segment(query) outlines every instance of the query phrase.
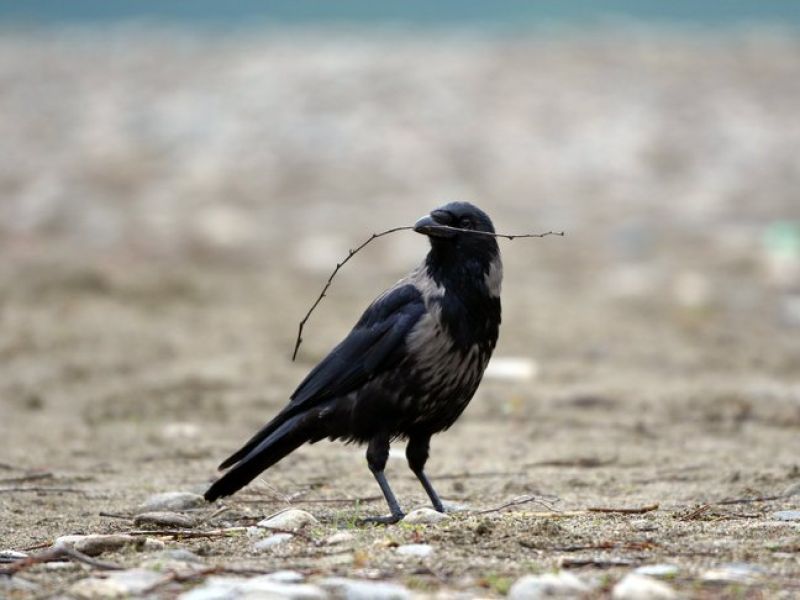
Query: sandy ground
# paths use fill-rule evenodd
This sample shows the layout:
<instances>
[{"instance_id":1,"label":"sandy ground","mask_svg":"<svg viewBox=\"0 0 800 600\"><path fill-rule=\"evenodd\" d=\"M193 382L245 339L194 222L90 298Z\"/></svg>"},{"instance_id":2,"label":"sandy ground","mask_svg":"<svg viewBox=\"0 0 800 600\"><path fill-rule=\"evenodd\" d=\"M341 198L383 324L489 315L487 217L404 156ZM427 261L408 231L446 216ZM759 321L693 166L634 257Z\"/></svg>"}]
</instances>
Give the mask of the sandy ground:
<instances>
[{"instance_id":1,"label":"sandy ground","mask_svg":"<svg viewBox=\"0 0 800 600\"><path fill-rule=\"evenodd\" d=\"M154 37L150 50L129 46L138 34L127 31L79 40L71 36L5 37L2 63L4 124L3 154L27 159L15 169L4 166L0 279L0 550L34 548L64 534L131 531L134 508L153 492L202 491L214 476L216 464L280 407L308 369L348 330L367 301L423 258L426 241L408 232L374 243L347 266L309 324L299 360L289 361L297 323L338 258L374 230L409 223L452 193L485 206L501 231L566 229L567 237L505 243L504 321L497 357L522 361L530 371L511 378L488 377L459 424L434 440L429 474L445 499L470 509L435 527L359 527L356 518L385 511L360 449L325 442L299 450L225 505L229 512L204 507L198 530L250 524L289 505L310 511L321 522L270 553L258 553L245 535L164 541L169 548L189 548L208 564L260 570L296 569L314 581L331 574L399 582L420 594L463 591L468 596L501 597L518 576L566 568L593 585L592 597L607 597L616 581L637 566L668 563L680 567L668 584L687 597L791 598L800 593L800 524L776 520L774 512L800 508L800 334L796 193L800 170L797 159L800 54L791 38L755 36L725 40L639 38L632 53L605 37L592 41L449 42L432 50L431 41L406 41L390 56L380 40L329 43L324 53L309 39L234 42ZM47 597L88 576L90 566L34 567L17 576L37 584L36 591L7 591L13 597ZM405 508L426 504L398 449L388 474ZM455 132L425 129L439 117L475 113L486 121ZM440 97L488 79L505 92L488 99ZM101 558L130 567L141 565L157 551L128 549ZM298 108L291 96L329 81L329 94ZM431 543L430 558L400 557L395 545ZM744 563L745 576L709 581L730 563ZM199 581L165 585L155 595L171 598ZM584 512L593 508L654 507L640 514ZM342 547L322 541L341 528L356 536ZM267 98L280 108L242 125ZM320 142L361 135L337 153ZM198 123L200 140L187 138L189 114ZM415 97L428 116L394 99ZM476 512L526 498L528 502L482 514ZM34 105L28 102L39 85L50 90ZM97 52L108 38L119 44L112 53ZM93 69L73 70L93 55ZM475 143L481 152L459 155ZM403 113L382 119L380 110Z\"/></svg>"}]
</instances>

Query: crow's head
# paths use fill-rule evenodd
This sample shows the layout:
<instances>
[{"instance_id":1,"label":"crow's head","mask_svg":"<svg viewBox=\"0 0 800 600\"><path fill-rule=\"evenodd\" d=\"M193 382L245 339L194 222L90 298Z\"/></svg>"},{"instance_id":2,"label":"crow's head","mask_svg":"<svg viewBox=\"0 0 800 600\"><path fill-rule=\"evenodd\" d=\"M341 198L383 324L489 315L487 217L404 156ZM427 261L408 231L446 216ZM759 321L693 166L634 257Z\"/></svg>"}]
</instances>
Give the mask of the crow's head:
<instances>
[{"instance_id":1,"label":"crow's head","mask_svg":"<svg viewBox=\"0 0 800 600\"><path fill-rule=\"evenodd\" d=\"M497 254L497 243L494 237L479 233L495 233L493 225L487 214L475 206L465 202L452 202L434 210L430 214L419 219L414 226L415 231L428 236L433 247L445 251L471 255L477 255L484 254L490 257Z\"/></svg>"}]
</instances>

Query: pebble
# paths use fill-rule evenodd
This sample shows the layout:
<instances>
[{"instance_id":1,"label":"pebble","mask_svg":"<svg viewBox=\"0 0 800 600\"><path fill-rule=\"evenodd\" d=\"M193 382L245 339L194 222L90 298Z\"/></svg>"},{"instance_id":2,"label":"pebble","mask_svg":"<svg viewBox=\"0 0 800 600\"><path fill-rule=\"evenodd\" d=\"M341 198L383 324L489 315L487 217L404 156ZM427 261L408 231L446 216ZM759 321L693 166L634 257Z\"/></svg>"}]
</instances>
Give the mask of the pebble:
<instances>
[{"instance_id":1,"label":"pebble","mask_svg":"<svg viewBox=\"0 0 800 600\"><path fill-rule=\"evenodd\" d=\"M429 508L419 508L408 513L402 520L404 523L415 524L432 524L440 522L449 518L446 514L437 511Z\"/></svg>"},{"instance_id":2,"label":"pebble","mask_svg":"<svg viewBox=\"0 0 800 600\"><path fill-rule=\"evenodd\" d=\"M429 556L433 553L434 549L431 545L425 544L407 544L398 546L396 549L397 554L408 556L413 556L423 558Z\"/></svg>"},{"instance_id":3,"label":"pebble","mask_svg":"<svg viewBox=\"0 0 800 600\"><path fill-rule=\"evenodd\" d=\"M702 580L707 582L730 583L740 583L744 584L755 583L761 579L765 573L764 569L758 565L746 563L729 563L707 571L701 576Z\"/></svg>"},{"instance_id":4,"label":"pebble","mask_svg":"<svg viewBox=\"0 0 800 600\"><path fill-rule=\"evenodd\" d=\"M537 376L539 369L538 364L533 360L526 357L494 357L489 362L484 374L485 377L509 381L520 381L531 380Z\"/></svg>"},{"instance_id":5,"label":"pebble","mask_svg":"<svg viewBox=\"0 0 800 600\"><path fill-rule=\"evenodd\" d=\"M652 521L645 519L637 519L630 522L631 527L636 531L645 532L653 531L657 530L657 525Z\"/></svg>"},{"instance_id":6,"label":"pebble","mask_svg":"<svg viewBox=\"0 0 800 600\"><path fill-rule=\"evenodd\" d=\"M653 565L644 565L634 570L635 575L636 574L653 577L662 577L667 578L674 577L678 574L679 570L678 566L667 564L655 564Z\"/></svg>"},{"instance_id":7,"label":"pebble","mask_svg":"<svg viewBox=\"0 0 800 600\"><path fill-rule=\"evenodd\" d=\"M555 597L572 598L590 592L590 587L576 576L566 571L539 575L529 575L521 577L512 586L508 595L509 600L535 600L541 598Z\"/></svg>"},{"instance_id":8,"label":"pebble","mask_svg":"<svg viewBox=\"0 0 800 600\"><path fill-rule=\"evenodd\" d=\"M28 557L28 554L11 550L2 550L0 553L0 563L4 563L11 562Z\"/></svg>"},{"instance_id":9,"label":"pebble","mask_svg":"<svg viewBox=\"0 0 800 600\"><path fill-rule=\"evenodd\" d=\"M667 584L654 578L639 574L634 573L630 573L615 585L612 591L612 598L615 600L669 600L677 597L676 592Z\"/></svg>"},{"instance_id":10,"label":"pebble","mask_svg":"<svg viewBox=\"0 0 800 600\"><path fill-rule=\"evenodd\" d=\"M97 556L105 552L113 551L128 545L139 545L145 543L144 539L126 535L112 535L70 535L58 537L55 541L54 545L59 545L63 544L68 545L80 552L89 556Z\"/></svg>"},{"instance_id":11,"label":"pebble","mask_svg":"<svg viewBox=\"0 0 800 600\"><path fill-rule=\"evenodd\" d=\"M202 566L202 559L191 551L179 548L161 551L156 555L141 563L141 567L158 571L188 571L193 570Z\"/></svg>"},{"instance_id":12,"label":"pebble","mask_svg":"<svg viewBox=\"0 0 800 600\"><path fill-rule=\"evenodd\" d=\"M160 527L190 528L195 525L195 520L190 516L168 511L156 511L152 512L146 512L138 514L134 519L134 525L139 526L159 528Z\"/></svg>"},{"instance_id":13,"label":"pebble","mask_svg":"<svg viewBox=\"0 0 800 600\"><path fill-rule=\"evenodd\" d=\"M279 583L290 584L294 584L303 582L305 578L304 575L296 571L290 570L281 570L262 576L266 579Z\"/></svg>"},{"instance_id":14,"label":"pebble","mask_svg":"<svg viewBox=\"0 0 800 600\"><path fill-rule=\"evenodd\" d=\"M289 533L277 533L259 541L254 545L254 549L257 551L267 550L291 540L294 536Z\"/></svg>"},{"instance_id":15,"label":"pebble","mask_svg":"<svg viewBox=\"0 0 800 600\"><path fill-rule=\"evenodd\" d=\"M295 600L324 600L328 596L320 587L308 584L293 584L276 581L272 578L275 574L250 578L210 577L201 585L179 596L179 600L236 600L240 598L263 598Z\"/></svg>"},{"instance_id":16,"label":"pebble","mask_svg":"<svg viewBox=\"0 0 800 600\"><path fill-rule=\"evenodd\" d=\"M351 533L347 531L341 531L332 535L326 539L326 544L330 545L334 545L346 543L355 540L355 536Z\"/></svg>"},{"instance_id":17,"label":"pebble","mask_svg":"<svg viewBox=\"0 0 800 600\"><path fill-rule=\"evenodd\" d=\"M800 510L786 510L773 513L772 517L777 520L782 521L800 521Z\"/></svg>"},{"instance_id":18,"label":"pebble","mask_svg":"<svg viewBox=\"0 0 800 600\"><path fill-rule=\"evenodd\" d=\"M408 589L401 585L392 583L350 579L338 577L324 579L318 583L321 587L334 593L336 597L345 600L407 600L411 598L411 594Z\"/></svg>"},{"instance_id":19,"label":"pebble","mask_svg":"<svg viewBox=\"0 0 800 600\"><path fill-rule=\"evenodd\" d=\"M289 509L267 518L257 523L258 527L269 529L274 529L296 531L308 524L318 523L317 519L312 515L305 511L297 509Z\"/></svg>"},{"instance_id":20,"label":"pebble","mask_svg":"<svg viewBox=\"0 0 800 600\"><path fill-rule=\"evenodd\" d=\"M153 495L147 498L137 509L137 514L160 511L179 511L203 507L207 505L206 501L201 495L188 492L166 492Z\"/></svg>"},{"instance_id":21,"label":"pebble","mask_svg":"<svg viewBox=\"0 0 800 600\"><path fill-rule=\"evenodd\" d=\"M465 512L473 510L471 506L461 503L446 500L442 502L446 514L447 513L454 513Z\"/></svg>"},{"instance_id":22,"label":"pebble","mask_svg":"<svg viewBox=\"0 0 800 600\"><path fill-rule=\"evenodd\" d=\"M80 580L73 584L70 588L70 594L80 599L121 598L142 594L163 578L163 574L143 569L132 569L121 571L109 571L105 577L101 578L92 577Z\"/></svg>"}]
</instances>

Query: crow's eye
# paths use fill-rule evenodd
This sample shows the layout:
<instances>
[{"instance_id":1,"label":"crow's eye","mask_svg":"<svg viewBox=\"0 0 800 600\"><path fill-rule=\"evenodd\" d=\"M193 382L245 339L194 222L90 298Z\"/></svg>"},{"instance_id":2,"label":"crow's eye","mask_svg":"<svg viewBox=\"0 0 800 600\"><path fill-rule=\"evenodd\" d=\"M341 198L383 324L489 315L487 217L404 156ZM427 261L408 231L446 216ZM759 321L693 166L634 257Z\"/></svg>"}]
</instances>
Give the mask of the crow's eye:
<instances>
[{"instance_id":1,"label":"crow's eye","mask_svg":"<svg viewBox=\"0 0 800 600\"><path fill-rule=\"evenodd\" d=\"M463 217L459 220L458 224L458 227L464 229L471 229L473 225L472 220L468 217Z\"/></svg>"}]
</instances>

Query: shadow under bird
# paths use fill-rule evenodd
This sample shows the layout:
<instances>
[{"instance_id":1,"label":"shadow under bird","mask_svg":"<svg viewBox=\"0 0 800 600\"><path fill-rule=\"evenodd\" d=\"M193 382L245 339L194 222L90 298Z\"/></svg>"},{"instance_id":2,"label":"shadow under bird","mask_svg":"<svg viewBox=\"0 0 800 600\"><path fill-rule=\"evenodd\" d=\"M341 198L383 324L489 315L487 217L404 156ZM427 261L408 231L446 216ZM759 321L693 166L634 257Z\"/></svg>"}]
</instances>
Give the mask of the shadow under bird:
<instances>
[{"instance_id":1,"label":"shadow under bird","mask_svg":"<svg viewBox=\"0 0 800 600\"><path fill-rule=\"evenodd\" d=\"M231 468L204 493L208 502L233 494L300 446L326 438L367 444L366 461L388 504L391 516L366 518L367 522L394 523L405 516L384 475L391 440L405 438L407 463L424 488L437 512L445 509L424 471L432 435L449 428L459 417L475 393L497 341L501 316L500 293L503 267L496 238L476 232L494 233L493 223L483 211L468 203L456 202L440 207L415 223L414 230L429 237L431 248L422 264L373 301L350 332L302 381L285 408L221 465L220 469Z\"/></svg>"}]
</instances>

